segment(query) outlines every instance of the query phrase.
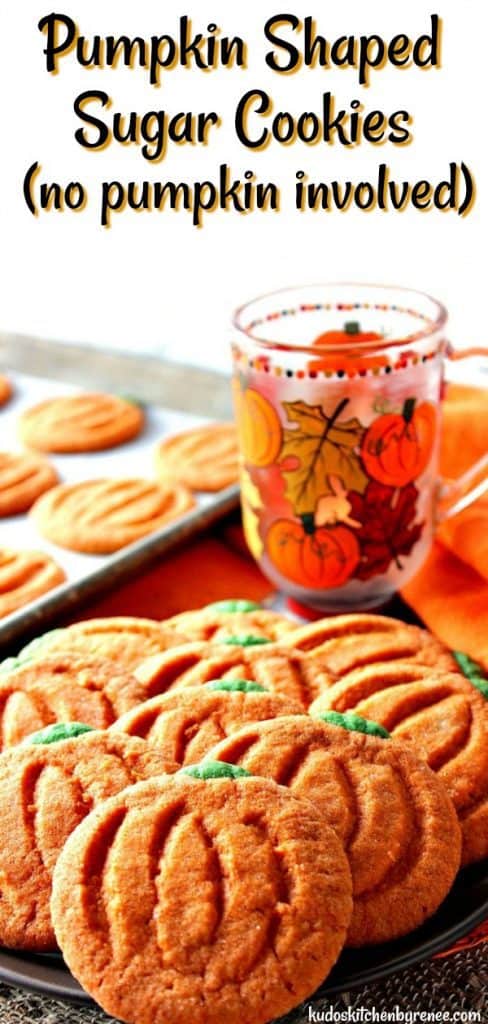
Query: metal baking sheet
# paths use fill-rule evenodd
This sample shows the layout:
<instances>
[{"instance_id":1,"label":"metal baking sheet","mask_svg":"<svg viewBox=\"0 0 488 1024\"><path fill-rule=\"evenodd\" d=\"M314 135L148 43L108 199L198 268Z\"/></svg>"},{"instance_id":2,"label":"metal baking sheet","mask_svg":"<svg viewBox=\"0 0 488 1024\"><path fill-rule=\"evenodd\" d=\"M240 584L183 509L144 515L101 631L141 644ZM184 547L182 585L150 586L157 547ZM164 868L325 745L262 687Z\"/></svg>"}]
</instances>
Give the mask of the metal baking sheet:
<instances>
[{"instance_id":1,"label":"metal baking sheet","mask_svg":"<svg viewBox=\"0 0 488 1024\"><path fill-rule=\"evenodd\" d=\"M194 509L166 527L109 556L88 555L61 548L42 538L29 515L18 515L0 519L0 542L2 546L22 550L40 550L49 553L65 571L68 580L42 597L0 620L0 651L32 632L46 628L57 616L71 614L86 600L102 590L121 582L185 540L208 527L236 507L239 500L239 486L234 485L216 494L196 494L196 505ZM153 454L155 445L162 437L208 421L204 418L152 405L146 409L146 426L139 438L107 451L69 455L48 455L64 483L107 477L140 477L154 479ZM0 451L23 451L18 435L18 419L23 410L47 398L83 392L62 382L21 374L11 374L15 390L14 398L0 411Z\"/></svg>"}]
</instances>

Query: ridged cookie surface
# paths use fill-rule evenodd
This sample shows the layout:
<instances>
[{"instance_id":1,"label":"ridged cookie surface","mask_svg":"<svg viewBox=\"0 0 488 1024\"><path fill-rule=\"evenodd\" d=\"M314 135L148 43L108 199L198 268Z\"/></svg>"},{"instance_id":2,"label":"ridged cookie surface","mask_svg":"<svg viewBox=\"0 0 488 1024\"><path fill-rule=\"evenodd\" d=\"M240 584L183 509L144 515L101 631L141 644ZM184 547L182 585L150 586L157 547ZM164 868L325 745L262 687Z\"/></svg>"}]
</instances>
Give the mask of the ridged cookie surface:
<instances>
[{"instance_id":1,"label":"ridged cookie surface","mask_svg":"<svg viewBox=\"0 0 488 1024\"><path fill-rule=\"evenodd\" d=\"M123 1021L149 1024L213 1024L263 1024L288 1011L318 987L338 957L351 914L351 879L341 844L312 805L297 798L268 780L251 778L201 780L180 774L129 788L90 815L65 846L55 872L52 908L57 937L70 970L104 1009Z\"/></svg>"},{"instance_id":2,"label":"ridged cookie surface","mask_svg":"<svg viewBox=\"0 0 488 1024\"><path fill-rule=\"evenodd\" d=\"M128 441L139 434L144 424L144 414L139 406L117 396L100 393L87 393L48 399L25 411L20 418L19 430L22 440L28 447L47 452L73 453L107 449Z\"/></svg>"},{"instance_id":3,"label":"ridged cookie surface","mask_svg":"<svg viewBox=\"0 0 488 1024\"><path fill-rule=\"evenodd\" d=\"M58 483L59 479L57 472L45 458L32 454L23 454L4 452L0 452L0 517L14 515L24 512L29 509L36 499L42 494Z\"/></svg>"},{"instance_id":4,"label":"ridged cookie surface","mask_svg":"<svg viewBox=\"0 0 488 1024\"><path fill-rule=\"evenodd\" d=\"M347 730L306 716L299 716L258 723L247 727L223 741L209 752L209 759L230 763L273 779L299 796L308 798L336 831L344 845L350 861L353 880L354 910L346 944L354 946L385 942L410 932L434 913L451 888L460 864L461 836L454 808L442 783L412 751L397 742Z\"/></svg>"},{"instance_id":5,"label":"ridged cookie surface","mask_svg":"<svg viewBox=\"0 0 488 1024\"><path fill-rule=\"evenodd\" d=\"M194 506L194 501L189 491L180 484L163 485L140 479L98 479L71 484L60 484L38 499L30 513L40 533L50 541L68 549L93 554L105 554L112 553L158 530L181 516Z\"/></svg>"},{"instance_id":6,"label":"ridged cookie surface","mask_svg":"<svg viewBox=\"0 0 488 1024\"><path fill-rule=\"evenodd\" d=\"M248 724L277 717L281 715L300 714L300 705L293 701L265 691L254 684L243 681L227 679L196 688L177 690L158 696L137 706L117 720L112 728L144 739L156 746L166 758L181 766L198 762L218 742Z\"/></svg>"},{"instance_id":7,"label":"ridged cookie surface","mask_svg":"<svg viewBox=\"0 0 488 1024\"><path fill-rule=\"evenodd\" d=\"M23 745L0 754L0 815L2 823L2 842L0 846L0 944L10 947L42 951L55 950L56 944L49 908L52 874L58 856L67 838L94 806L133 783L164 772L168 766L157 750L142 741L120 734L91 732L79 737L45 745Z\"/></svg>"},{"instance_id":8,"label":"ridged cookie surface","mask_svg":"<svg viewBox=\"0 0 488 1024\"><path fill-rule=\"evenodd\" d=\"M399 662L362 668L347 674L316 701L310 710L313 714L330 709L341 712L352 710L383 725L396 737L411 744L419 756L423 756L445 785L455 805L463 831L463 864L488 857L488 700L460 673L440 673L411 662Z\"/></svg>"},{"instance_id":9,"label":"ridged cookie surface","mask_svg":"<svg viewBox=\"0 0 488 1024\"><path fill-rule=\"evenodd\" d=\"M17 551L7 548L0 548L0 618L8 615L44 594L65 581L65 573L50 556L42 552L32 551Z\"/></svg>"},{"instance_id":10,"label":"ridged cookie surface","mask_svg":"<svg viewBox=\"0 0 488 1024\"><path fill-rule=\"evenodd\" d=\"M108 661L91 657L53 655L28 662L7 673L0 673L0 749L20 743L28 735L56 722L80 722L98 729L107 728L121 715L145 699L145 689L132 675Z\"/></svg>"}]
</instances>

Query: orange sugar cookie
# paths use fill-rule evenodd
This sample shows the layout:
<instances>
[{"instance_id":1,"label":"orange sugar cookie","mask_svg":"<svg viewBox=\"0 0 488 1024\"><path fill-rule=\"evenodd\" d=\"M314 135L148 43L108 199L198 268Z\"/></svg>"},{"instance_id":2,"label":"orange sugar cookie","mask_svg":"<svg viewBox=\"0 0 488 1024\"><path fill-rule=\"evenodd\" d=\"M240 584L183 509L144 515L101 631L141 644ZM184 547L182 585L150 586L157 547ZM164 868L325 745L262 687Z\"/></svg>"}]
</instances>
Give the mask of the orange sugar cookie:
<instances>
[{"instance_id":1,"label":"orange sugar cookie","mask_svg":"<svg viewBox=\"0 0 488 1024\"><path fill-rule=\"evenodd\" d=\"M114 552L160 529L183 515L194 506L194 500L186 487L178 484L163 485L140 479L98 479L79 483L59 485L41 497L34 505L31 514L41 534L54 543L72 550L95 554L106 554Z\"/></svg>"},{"instance_id":2,"label":"orange sugar cookie","mask_svg":"<svg viewBox=\"0 0 488 1024\"><path fill-rule=\"evenodd\" d=\"M0 548L0 618L8 615L62 583L66 578L64 572L51 557L43 553L30 551L20 552L5 548Z\"/></svg>"},{"instance_id":3,"label":"orange sugar cookie","mask_svg":"<svg viewBox=\"0 0 488 1024\"><path fill-rule=\"evenodd\" d=\"M20 437L27 446L41 451L65 453L86 452L111 448L134 438L141 432L144 424L144 413L139 406L117 396L100 393L86 393L46 400L27 410L21 416L19 425Z\"/></svg>"},{"instance_id":4,"label":"orange sugar cookie","mask_svg":"<svg viewBox=\"0 0 488 1024\"><path fill-rule=\"evenodd\" d=\"M61 739L63 728L59 725L33 736L31 741L0 754L0 812L3 834L0 849L0 875L2 882L2 898L0 902L0 943L9 947L46 952L56 950L56 942L49 908L53 868L66 839L95 806L133 783L164 773L168 766L157 750L140 740L119 734L90 730L72 738L69 725L64 729L68 738Z\"/></svg>"},{"instance_id":5,"label":"orange sugar cookie","mask_svg":"<svg viewBox=\"0 0 488 1024\"><path fill-rule=\"evenodd\" d=\"M357 946L386 942L412 931L434 913L451 888L460 865L461 837L454 807L440 779L405 745L366 733L375 726L367 722L349 722L343 727L302 715L280 718L247 726L221 742L209 752L207 759L231 764L289 787L296 795L309 800L335 830L343 843L351 864L354 906L347 944ZM355 731L359 725L366 731Z\"/></svg>"},{"instance_id":6,"label":"orange sugar cookie","mask_svg":"<svg viewBox=\"0 0 488 1024\"><path fill-rule=\"evenodd\" d=\"M52 465L45 459L37 455L25 453L20 454L5 452L0 452L0 517L6 517L27 511L39 496L54 486L59 482L58 474Z\"/></svg>"},{"instance_id":7,"label":"orange sugar cookie","mask_svg":"<svg viewBox=\"0 0 488 1024\"><path fill-rule=\"evenodd\" d=\"M158 444L155 454L156 475L162 480L177 481L196 491L215 492L237 482L239 474L237 432L235 426L229 423L216 423L187 430L166 438Z\"/></svg>"},{"instance_id":8,"label":"orange sugar cookie","mask_svg":"<svg viewBox=\"0 0 488 1024\"><path fill-rule=\"evenodd\" d=\"M106 1011L121 1020L141 1024L235 1024L264 1024L287 1012L312 993L328 974L341 951L351 914L351 877L341 843L310 802L302 801L272 781L240 773L238 777L215 777L200 764L177 774L132 786L96 809L69 838L55 869L51 907L57 939L71 972Z\"/></svg>"}]
</instances>

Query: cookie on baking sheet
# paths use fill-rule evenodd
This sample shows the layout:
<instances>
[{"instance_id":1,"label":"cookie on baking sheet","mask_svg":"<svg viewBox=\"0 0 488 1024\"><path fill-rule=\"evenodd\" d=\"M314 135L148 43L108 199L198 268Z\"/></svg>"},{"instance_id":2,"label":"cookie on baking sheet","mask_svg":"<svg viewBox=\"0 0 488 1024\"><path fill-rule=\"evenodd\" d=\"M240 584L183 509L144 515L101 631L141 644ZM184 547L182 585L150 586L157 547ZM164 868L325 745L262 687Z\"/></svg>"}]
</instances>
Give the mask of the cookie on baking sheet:
<instances>
[{"instance_id":1,"label":"cookie on baking sheet","mask_svg":"<svg viewBox=\"0 0 488 1024\"><path fill-rule=\"evenodd\" d=\"M229 423L216 423L208 425L192 428L164 438L157 446L155 454L155 467L158 478L164 481L177 481L196 491L216 492L238 481L239 471L237 433L235 426Z\"/></svg>"},{"instance_id":2,"label":"cookie on baking sheet","mask_svg":"<svg viewBox=\"0 0 488 1024\"><path fill-rule=\"evenodd\" d=\"M263 637L273 640L278 640L295 627L295 623L279 613L265 609L258 602L242 599L230 599L215 602L202 608L180 613L164 621L165 627L174 629L188 641L211 641L245 633Z\"/></svg>"},{"instance_id":3,"label":"cookie on baking sheet","mask_svg":"<svg viewBox=\"0 0 488 1024\"><path fill-rule=\"evenodd\" d=\"M120 734L92 731L70 738L60 739L61 730L57 725L54 742L50 741L49 733L0 754L0 818L2 822L2 842L0 846L0 944L10 947L42 951L54 950L56 945L49 908L53 867L66 839L93 807L131 784L162 773L171 768L157 750L143 741Z\"/></svg>"},{"instance_id":4,"label":"cookie on baking sheet","mask_svg":"<svg viewBox=\"0 0 488 1024\"><path fill-rule=\"evenodd\" d=\"M220 1024L240 1021L244 1024L264 1024L298 1004L322 982L340 953L351 915L351 881L347 860L337 838L311 803L300 800L270 780L247 777L212 777L212 771L195 766L167 779L157 779L131 787L96 809L69 839L57 863L53 883L52 914L58 941L71 972L104 1009L121 1020L141 1024Z\"/></svg>"},{"instance_id":5,"label":"cookie on baking sheet","mask_svg":"<svg viewBox=\"0 0 488 1024\"><path fill-rule=\"evenodd\" d=\"M8 615L49 591L65 581L65 573L50 556L41 552L33 551L15 551L10 548L0 548L0 618Z\"/></svg>"},{"instance_id":6,"label":"cookie on baking sheet","mask_svg":"<svg viewBox=\"0 0 488 1024\"><path fill-rule=\"evenodd\" d=\"M271 692L297 702L304 711L309 705L333 680L319 652L314 652L313 657L304 652L258 636L244 635L226 638L216 643L195 642L188 643L147 659L135 671L135 676L147 687L148 697L176 688L191 687L224 678L240 678L257 682Z\"/></svg>"},{"instance_id":7,"label":"cookie on baking sheet","mask_svg":"<svg viewBox=\"0 0 488 1024\"><path fill-rule=\"evenodd\" d=\"M163 694L137 706L117 720L112 728L144 739L156 746L166 758L181 766L198 762L218 742L248 724L277 717L281 715L301 714L301 707L296 702L265 691L259 684L243 680L219 680L197 688Z\"/></svg>"},{"instance_id":8,"label":"cookie on baking sheet","mask_svg":"<svg viewBox=\"0 0 488 1024\"><path fill-rule=\"evenodd\" d=\"M160 652L177 643L185 643L185 637L178 638L174 629L167 630L165 624L150 619L127 616L118 616L89 619L78 622L65 628L51 630L32 641L22 649L17 660L20 664L42 656L50 656L57 653L70 654L88 658L94 657L116 662L123 669L130 671L140 665L142 661Z\"/></svg>"},{"instance_id":9,"label":"cookie on baking sheet","mask_svg":"<svg viewBox=\"0 0 488 1024\"><path fill-rule=\"evenodd\" d=\"M463 864L488 857L488 700L460 673L441 673L410 662L398 662L361 668L347 674L314 702L310 710L312 714L330 710L341 712L353 711L362 716L373 719L388 729L394 737L412 744L419 756L423 756L445 785L457 810L463 833Z\"/></svg>"},{"instance_id":10,"label":"cookie on baking sheet","mask_svg":"<svg viewBox=\"0 0 488 1024\"><path fill-rule=\"evenodd\" d=\"M405 744L351 730L350 721L345 728L303 715L280 718L246 727L220 743L208 753L209 759L233 764L289 787L299 796L308 798L333 827L344 844L352 870L354 907L347 945L356 946L385 942L412 931L434 913L451 888L460 864L461 836L455 810L442 782Z\"/></svg>"},{"instance_id":11,"label":"cookie on baking sheet","mask_svg":"<svg viewBox=\"0 0 488 1024\"><path fill-rule=\"evenodd\" d=\"M144 424L144 413L139 406L118 396L100 393L88 393L54 398L44 401L25 411L20 418L19 429L21 439L29 447L40 451L66 453L86 452L111 448L130 440L140 433Z\"/></svg>"},{"instance_id":12,"label":"cookie on baking sheet","mask_svg":"<svg viewBox=\"0 0 488 1024\"><path fill-rule=\"evenodd\" d=\"M320 653L327 664L331 673L337 678L358 667L379 662L407 659L447 671L457 670L457 665L448 649L428 631L386 616L361 613L330 617L295 629L288 633L284 642L301 650Z\"/></svg>"},{"instance_id":13,"label":"cookie on baking sheet","mask_svg":"<svg viewBox=\"0 0 488 1024\"><path fill-rule=\"evenodd\" d=\"M0 373L0 407L8 402L12 395L12 385L9 379L4 375Z\"/></svg>"},{"instance_id":14,"label":"cookie on baking sheet","mask_svg":"<svg viewBox=\"0 0 488 1024\"><path fill-rule=\"evenodd\" d=\"M160 529L183 515L195 505L190 492L182 485L173 484L166 486L140 479L98 479L74 484L60 484L38 499L30 513L42 535L52 542L69 549L94 554L105 554L114 552Z\"/></svg>"},{"instance_id":15,"label":"cookie on baking sheet","mask_svg":"<svg viewBox=\"0 0 488 1024\"><path fill-rule=\"evenodd\" d=\"M59 477L54 467L45 459L36 455L25 453L12 453L0 452L0 518L21 513L27 511L39 496L59 482Z\"/></svg>"},{"instance_id":16,"label":"cookie on baking sheet","mask_svg":"<svg viewBox=\"0 0 488 1024\"><path fill-rule=\"evenodd\" d=\"M30 734L48 725L58 722L78 721L99 729L107 728L121 715L145 699L145 689L130 673L110 662L81 655L68 654L41 658L21 665L11 671L0 673L0 749L17 744Z\"/></svg>"}]
</instances>

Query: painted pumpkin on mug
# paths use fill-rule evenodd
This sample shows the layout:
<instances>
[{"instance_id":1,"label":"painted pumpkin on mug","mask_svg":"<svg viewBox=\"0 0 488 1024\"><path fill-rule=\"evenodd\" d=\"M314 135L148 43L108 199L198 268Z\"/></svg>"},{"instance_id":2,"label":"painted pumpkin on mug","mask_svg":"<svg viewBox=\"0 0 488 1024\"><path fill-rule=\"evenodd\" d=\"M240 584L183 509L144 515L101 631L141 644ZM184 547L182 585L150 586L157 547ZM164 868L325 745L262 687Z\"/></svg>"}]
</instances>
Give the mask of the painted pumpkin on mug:
<instances>
[{"instance_id":1,"label":"painted pumpkin on mug","mask_svg":"<svg viewBox=\"0 0 488 1024\"><path fill-rule=\"evenodd\" d=\"M358 541L353 531L346 526L340 525L329 527L314 527L313 516L302 516L302 523L283 519L275 521L269 529L266 540L266 546L270 560L284 578L310 589L329 589L343 585L351 577L359 562L360 552Z\"/></svg>"},{"instance_id":2,"label":"painted pumpkin on mug","mask_svg":"<svg viewBox=\"0 0 488 1024\"><path fill-rule=\"evenodd\" d=\"M250 465L260 468L272 465L279 455L282 443L282 427L278 414L267 398L253 388L242 389L239 381L234 378L233 389L237 424L244 461Z\"/></svg>"},{"instance_id":3,"label":"painted pumpkin on mug","mask_svg":"<svg viewBox=\"0 0 488 1024\"><path fill-rule=\"evenodd\" d=\"M365 433L361 447L361 458L366 471L371 478L387 486L394 487L402 487L418 478L428 465L432 454L436 432L436 411L434 405L428 402L423 402L418 405L413 397L405 401L402 413L388 413L375 420Z\"/></svg>"}]
</instances>

